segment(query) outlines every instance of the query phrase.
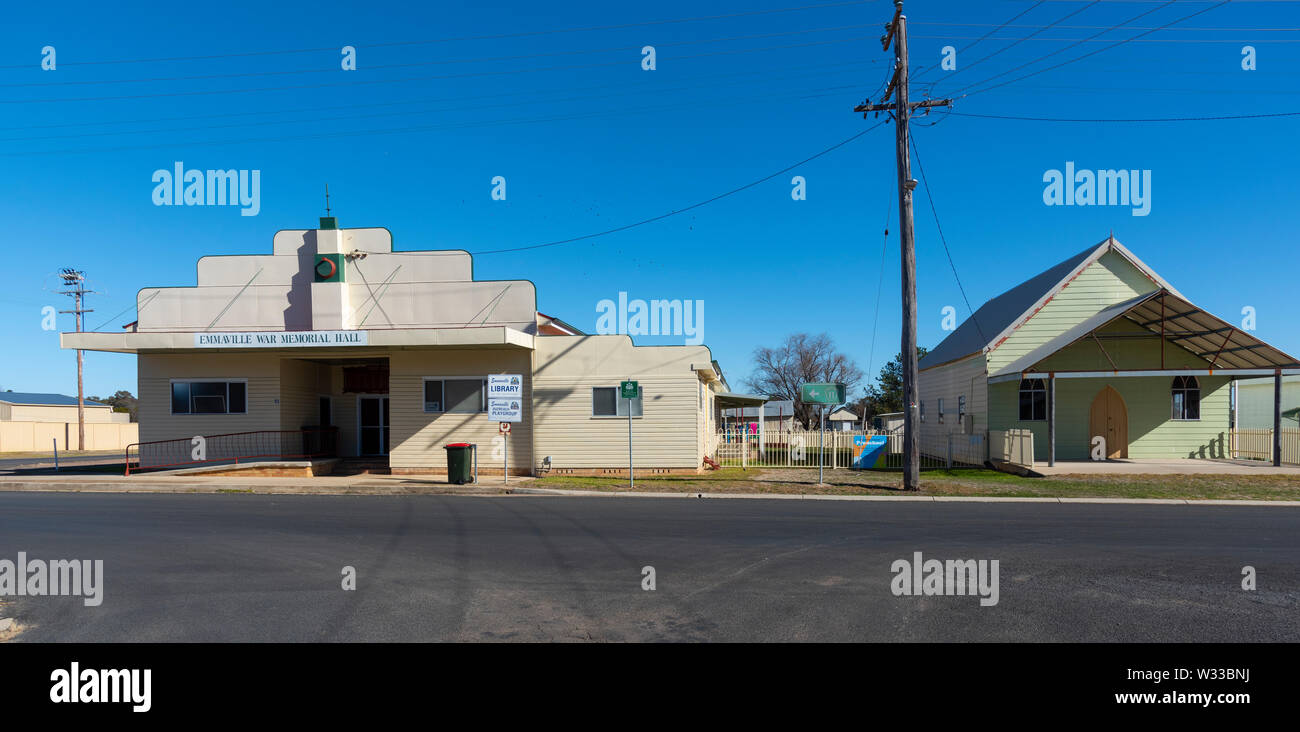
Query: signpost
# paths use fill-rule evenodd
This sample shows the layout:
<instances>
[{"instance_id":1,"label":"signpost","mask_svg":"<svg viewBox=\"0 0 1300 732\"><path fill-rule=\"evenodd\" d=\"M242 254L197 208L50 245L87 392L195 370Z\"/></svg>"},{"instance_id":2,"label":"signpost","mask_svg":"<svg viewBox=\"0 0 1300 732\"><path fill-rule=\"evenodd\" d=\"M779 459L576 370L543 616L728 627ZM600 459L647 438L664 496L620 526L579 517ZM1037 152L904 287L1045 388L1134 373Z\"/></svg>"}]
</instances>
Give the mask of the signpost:
<instances>
[{"instance_id":1,"label":"signpost","mask_svg":"<svg viewBox=\"0 0 1300 732\"><path fill-rule=\"evenodd\" d=\"M846 403L846 385L842 383L819 383L812 382L800 384L800 399L803 403L819 405L820 436L819 443L819 484L824 483L824 456L825 408L829 405L840 405Z\"/></svg>"},{"instance_id":2,"label":"signpost","mask_svg":"<svg viewBox=\"0 0 1300 732\"><path fill-rule=\"evenodd\" d=\"M499 429L503 442L503 483L508 481L508 448L511 423L522 421L522 377L517 374L507 374L503 375L489 375L488 380L488 419L499 422Z\"/></svg>"},{"instance_id":3,"label":"signpost","mask_svg":"<svg viewBox=\"0 0 1300 732\"><path fill-rule=\"evenodd\" d=\"M842 383L803 383L800 387L800 399L803 403L825 405L838 405L846 402L846 386Z\"/></svg>"},{"instance_id":4,"label":"signpost","mask_svg":"<svg viewBox=\"0 0 1300 732\"><path fill-rule=\"evenodd\" d=\"M638 397L639 391L639 387L638 382L629 380L620 382L620 396L627 400L628 428L629 472L630 489L634 489L635 485L634 480L633 470L632 407L632 400Z\"/></svg>"}]
</instances>

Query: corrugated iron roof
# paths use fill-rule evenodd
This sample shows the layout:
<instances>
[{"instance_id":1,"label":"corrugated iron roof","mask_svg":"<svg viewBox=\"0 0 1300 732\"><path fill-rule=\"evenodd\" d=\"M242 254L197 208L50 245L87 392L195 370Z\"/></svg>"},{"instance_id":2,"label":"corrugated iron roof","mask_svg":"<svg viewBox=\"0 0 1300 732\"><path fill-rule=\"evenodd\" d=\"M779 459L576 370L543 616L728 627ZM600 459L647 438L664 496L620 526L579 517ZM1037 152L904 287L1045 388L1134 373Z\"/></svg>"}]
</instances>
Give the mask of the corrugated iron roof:
<instances>
[{"instance_id":1,"label":"corrugated iron roof","mask_svg":"<svg viewBox=\"0 0 1300 732\"><path fill-rule=\"evenodd\" d=\"M6 391L0 393L0 402L18 405L35 406L76 406L78 402L77 397L50 393L27 393ZM111 406L98 402L94 402L87 399L84 403L88 406Z\"/></svg>"},{"instance_id":2,"label":"corrugated iron roof","mask_svg":"<svg viewBox=\"0 0 1300 732\"><path fill-rule=\"evenodd\" d=\"M1174 295L1182 297L1174 288L1111 236L1100 243L1078 253L988 301L921 360L918 367L925 369L962 358L995 347L1018 326L1058 292L1080 272L1107 252L1114 251L1123 257L1160 287L1164 288Z\"/></svg>"},{"instance_id":3,"label":"corrugated iron roof","mask_svg":"<svg viewBox=\"0 0 1300 732\"><path fill-rule=\"evenodd\" d=\"M1220 370L1300 367L1300 363L1293 357L1216 317L1166 289L1162 289L1136 297L1109 307L1031 351L989 377L993 378L1035 370L1035 365L1108 323L1124 318L1156 335L1162 334L1171 342L1205 361L1206 368Z\"/></svg>"}]
</instances>

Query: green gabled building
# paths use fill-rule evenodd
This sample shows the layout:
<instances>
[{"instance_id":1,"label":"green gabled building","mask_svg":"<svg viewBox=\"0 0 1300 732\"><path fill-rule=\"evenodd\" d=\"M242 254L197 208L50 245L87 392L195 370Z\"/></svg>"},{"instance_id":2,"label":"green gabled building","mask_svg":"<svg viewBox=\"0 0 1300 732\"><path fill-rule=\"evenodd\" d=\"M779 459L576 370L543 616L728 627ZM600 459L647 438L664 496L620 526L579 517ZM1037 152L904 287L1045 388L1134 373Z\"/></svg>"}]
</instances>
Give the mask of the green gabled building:
<instances>
[{"instance_id":1,"label":"green gabled building","mask_svg":"<svg viewBox=\"0 0 1300 732\"><path fill-rule=\"evenodd\" d=\"M1030 430L1033 434L1035 463L1088 459L1102 437L1106 458L1151 458L1224 457L1230 426L1230 383L1237 378L1300 374L1300 361L1197 307L1111 236L988 301L921 360L918 395L922 439L951 432Z\"/></svg>"}]
</instances>

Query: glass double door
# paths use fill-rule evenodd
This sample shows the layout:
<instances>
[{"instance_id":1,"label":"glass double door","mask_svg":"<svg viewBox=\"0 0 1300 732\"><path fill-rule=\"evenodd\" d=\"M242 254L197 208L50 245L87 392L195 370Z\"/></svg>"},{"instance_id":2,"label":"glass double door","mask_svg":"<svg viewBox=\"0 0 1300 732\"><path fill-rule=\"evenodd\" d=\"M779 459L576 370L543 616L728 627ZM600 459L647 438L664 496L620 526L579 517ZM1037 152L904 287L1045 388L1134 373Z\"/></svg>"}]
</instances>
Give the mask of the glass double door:
<instances>
[{"instance_id":1,"label":"glass double door","mask_svg":"<svg viewBox=\"0 0 1300 732\"><path fill-rule=\"evenodd\" d=\"M363 456L372 456L387 455L389 451L389 396L360 396L358 412L359 418L359 454Z\"/></svg>"}]
</instances>

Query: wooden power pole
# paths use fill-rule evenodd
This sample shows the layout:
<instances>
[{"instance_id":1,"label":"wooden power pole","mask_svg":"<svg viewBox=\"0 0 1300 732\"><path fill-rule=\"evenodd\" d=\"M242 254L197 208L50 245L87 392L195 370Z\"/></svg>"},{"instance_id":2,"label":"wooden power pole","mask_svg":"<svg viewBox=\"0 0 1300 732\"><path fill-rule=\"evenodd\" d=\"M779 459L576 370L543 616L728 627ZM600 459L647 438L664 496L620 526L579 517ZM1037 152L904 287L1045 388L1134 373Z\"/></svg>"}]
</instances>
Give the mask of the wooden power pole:
<instances>
[{"instance_id":1,"label":"wooden power pole","mask_svg":"<svg viewBox=\"0 0 1300 732\"><path fill-rule=\"evenodd\" d=\"M902 274L902 312L903 316L901 349L904 417L903 452L903 489L910 491L919 490L919 411L916 387L918 378L915 250L912 193L918 183L910 174L909 121L911 112L916 109L951 105L951 100L928 100L911 104L909 98L908 56L906 18L902 13L903 0L895 0L895 14L882 41L882 47L887 50L893 41L896 61L894 75L879 103L865 102L855 108L855 112L869 113L885 111L893 115L896 127L896 147ZM892 94L895 102L888 102Z\"/></svg>"},{"instance_id":2,"label":"wooden power pole","mask_svg":"<svg viewBox=\"0 0 1300 732\"><path fill-rule=\"evenodd\" d=\"M61 292L74 298L74 310L59 312L76 314L76 332L83 332L83 314L94 311L83 307L83 299L85 295L94 293L85 289L85 277L83 272L69 268L64 268L60 274L66 287L71 288ZM84 369L84 352L81 348L77 350L78 427L78 451L85 450L84 389L83 373Z\"/></svg>"}]
</instances>

